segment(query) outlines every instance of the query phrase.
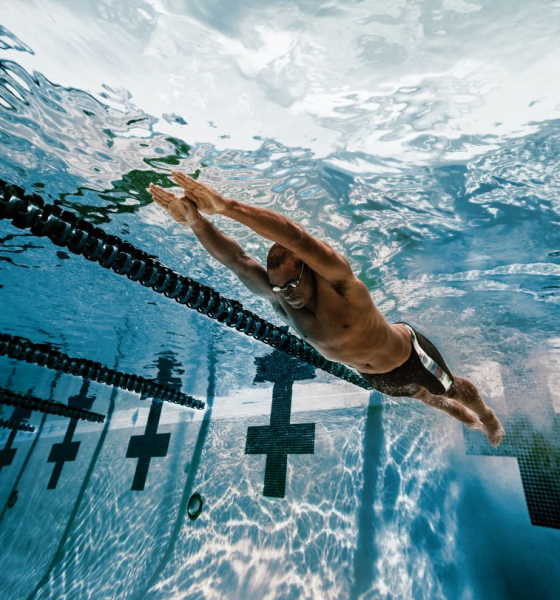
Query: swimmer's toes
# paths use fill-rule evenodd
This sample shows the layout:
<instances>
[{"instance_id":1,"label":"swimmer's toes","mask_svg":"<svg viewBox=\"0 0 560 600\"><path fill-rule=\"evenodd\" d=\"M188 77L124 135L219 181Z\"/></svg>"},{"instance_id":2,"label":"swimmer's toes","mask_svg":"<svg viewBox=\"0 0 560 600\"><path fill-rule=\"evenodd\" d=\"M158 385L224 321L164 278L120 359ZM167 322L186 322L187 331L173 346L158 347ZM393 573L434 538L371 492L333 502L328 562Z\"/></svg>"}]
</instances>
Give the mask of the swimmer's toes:
<instances>
[{"instance_id":1,"label":"swimmer's toes","mask_svg":"<svg viewBox=\"0 0 560 600\"><path fill-rule=\"evenodd\" d=\"M478 418L469 423L466 424L469 429L474 430L484 430L485 428L481 421Z\"/></svg>"}]
</instances>

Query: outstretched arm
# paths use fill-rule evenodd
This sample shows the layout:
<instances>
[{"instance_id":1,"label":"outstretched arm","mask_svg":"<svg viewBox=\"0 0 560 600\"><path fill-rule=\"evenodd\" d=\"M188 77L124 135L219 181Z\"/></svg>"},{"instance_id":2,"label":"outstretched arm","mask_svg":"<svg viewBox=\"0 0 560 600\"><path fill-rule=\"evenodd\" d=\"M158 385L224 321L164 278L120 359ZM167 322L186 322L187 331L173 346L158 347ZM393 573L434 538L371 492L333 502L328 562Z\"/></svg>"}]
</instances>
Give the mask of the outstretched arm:
<instances>
[{"instance_id":1,"label":"outstretched arm","mask_svg":"<svg viewBox=\"0 0 560 600\"><path fill-rule=\"evenodd\" d=\"M307 264L313 270L333 284L342 283L355 279L350 266L345 257L324 242L306 232L301 226L276 212L223 197L203 184L175 171L172 175L175 182L182 186L185 191L186 196L196 204L200 210L211 214L218 213L244 224L263 237L278 243L291 250Z\"/></svg>"},{"instance_id":2,"label":"outstretched arm","mask_svg":"<svg viewBox=\"0 0 560 600\"><path fill-rule=\"evenodd\" d=\"M208 220L200 214L195 204L188 199L179 197L157 186L152 185L149 189L155 202L167 210L176 221L190 227L204 248L217 260L233 271L250 291L273 301L274 296L264 268L256 261L247 255L237 242L220 231Z\"/></svg>"},{"instance_id":3,"label":"outstretched arm","mask_svg":"<svg viewBox=\"0 0 560 600\"><path fill-rule=\"evenodd\" d=\"M270 300L275 299L265 269L256 260L246 254L239 244L219 230L209 221L201 216L191 227L198 239L210 254L236 274L246 287L252 292Z\"/></svg>"}]
</instances>

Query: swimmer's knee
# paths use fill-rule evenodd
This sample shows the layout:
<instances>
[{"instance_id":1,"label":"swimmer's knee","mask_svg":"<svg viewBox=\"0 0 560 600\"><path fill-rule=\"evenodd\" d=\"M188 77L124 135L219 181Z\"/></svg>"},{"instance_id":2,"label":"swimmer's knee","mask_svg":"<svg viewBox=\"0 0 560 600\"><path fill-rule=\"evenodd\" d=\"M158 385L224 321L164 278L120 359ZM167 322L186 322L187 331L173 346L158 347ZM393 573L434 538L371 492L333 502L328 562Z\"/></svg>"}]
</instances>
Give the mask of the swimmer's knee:
<instances>
[{"instance_id":1,"label":"swimmer's knee","mask_svg":"<svg viewBox=\"0 0 560 600\"><path fill-rule=\"evenodd\" d=\"M448 391L444 393L445 397L460 399L467 402L472 401L477 401L480 396L477 388L472 382L464 378L458 377L454 377L454 381Z\"/></svg>"},{"instance_id":2,"label":"swimmer's knee","mask_svg":"<svg viewBox=\"0 0 560 600\"><path fill-rule=\"evenodd\" d=\"M421 386L418 387L422 388L413 396L421 401L428 406L442 409L450 404L449 400L443 396L433 394L427 389Z\"/></svg>"},{"instance_id":3,"label":"swimmer's knee","mask_svg":"<svg viewBox=\"0 0 560 600\"><path fill-rule=\"evenodd\" d=\"M418 399L423 400L426 398L428 398L433 395L428 389L423 386L417 385L415 386L414 387L414 392L410 395L413 397Z\"/></svg>"}]
</instances>

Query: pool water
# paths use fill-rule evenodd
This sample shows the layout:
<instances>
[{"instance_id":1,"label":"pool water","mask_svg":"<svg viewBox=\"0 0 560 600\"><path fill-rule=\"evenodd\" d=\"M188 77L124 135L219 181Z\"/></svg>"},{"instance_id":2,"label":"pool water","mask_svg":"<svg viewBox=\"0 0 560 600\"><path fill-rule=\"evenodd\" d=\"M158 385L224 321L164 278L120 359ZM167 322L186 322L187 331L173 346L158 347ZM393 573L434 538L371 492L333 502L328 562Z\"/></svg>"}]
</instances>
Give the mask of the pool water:
<instances>
[{"instance_id":1,"label":"pool water","mask_svg":"<svg viewBox=\"0 0 560 600\"><path fill-rule=\"evenodd\" d=\"M478 600L557 599L560 593L560 389L556 381L560 362L560 80L557 76L560 1L498 2L489 0L224 2L15 0L0 7L0 179L65 208L280 326L269 303L252 295L232 273L208 255L193 235L153 204L146 188L151 182L167 185L171 169L191 174L229 197L278 211L343 252L387 319L411 322L438 346L454 374L472 379L503 422L507 436L497 449L480 434L415 400L372 393L302 363L27 231L0 219L0 333L24 337L71 355L154 380L206 402L205 410L194 410L0 355L0 388L104 414L101 424L0 405L0 419L35 426L33 432L0 428L0 597L4 599L311 599ZM218 214L210 220L263 262L270 244L245 227Z\"/></svg>"}]
</instances>

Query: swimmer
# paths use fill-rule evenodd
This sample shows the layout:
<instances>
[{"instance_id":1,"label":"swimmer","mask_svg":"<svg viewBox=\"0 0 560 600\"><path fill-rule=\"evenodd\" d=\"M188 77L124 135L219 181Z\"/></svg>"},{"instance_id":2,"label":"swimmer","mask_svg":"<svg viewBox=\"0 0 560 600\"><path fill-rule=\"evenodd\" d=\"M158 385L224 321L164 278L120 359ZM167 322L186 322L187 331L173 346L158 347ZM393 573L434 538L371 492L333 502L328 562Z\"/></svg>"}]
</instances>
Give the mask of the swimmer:
<instances>
[{"instance_id":1,"label":"swimmer","mask_svg":"<svg viewBox=\"0 0 560 600\"><path fill-rule=\"evenodd\" d=\"M155 185L148 187L154 201L166 210L176 221L190 227L200 242L212 256L236 274L250 291L270 301L277 314L327 359L343 363L355 369L378 390L386 395L413 397L454 417L470 428L483 430L492 446L499 446L504 436L504 430L494 411L482 400L475 385L468 380L452 374L438 350L427 338L406 322L389 323L375 305L365 284L355 276L347 259L325 242L307 233L302 227L276 212L224 197L206 185L178 172L173 172L172 178L184 191L178 196ZM243 224L273 243L268 253L266 268L247 254L237 242L223 233L201 213L222 215Z\"/></svg>"}]
</instances>

